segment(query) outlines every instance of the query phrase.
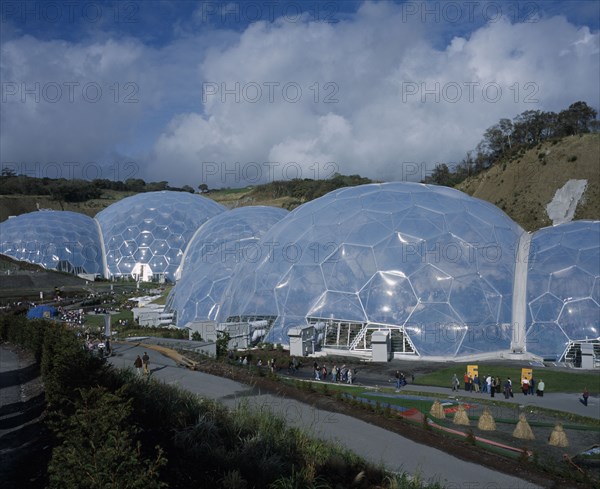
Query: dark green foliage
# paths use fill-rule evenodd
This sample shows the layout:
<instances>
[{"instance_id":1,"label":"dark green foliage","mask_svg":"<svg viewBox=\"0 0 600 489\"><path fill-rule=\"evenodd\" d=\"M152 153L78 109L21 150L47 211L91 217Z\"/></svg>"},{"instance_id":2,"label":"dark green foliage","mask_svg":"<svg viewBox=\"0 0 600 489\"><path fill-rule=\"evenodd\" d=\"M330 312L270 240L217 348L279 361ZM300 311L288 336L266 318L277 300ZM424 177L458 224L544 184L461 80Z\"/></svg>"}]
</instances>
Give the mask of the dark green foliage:
<instances>
[{"instance_id":1,"label":"dark green foliage","mask_svg":"<svg viewBox=\"0 0 600 489\"><path fill-rule=\"evenodd\" d=\"M53 199L60 202L83 202L92 199L96 199L102 196L102 190L93 185L92 183L81 180L74 180L70 181L62 181L51 187L50 194Z\"/></svg>"},{"instance_id":2,"label":"dark green foliage","mask_svg":"<svg viewBox=\"0 0 600 489\"><path fill-rule=\"evenodd\" d=\"M49 323L43 320L28 320L23 316L16 316L6 314L0 316L0 341L5 341L15 343L28 350L33 354L38 362L41 360L42 356L44 341L44 336Z\"/></svg>"},{"instance_id":3,"label":"dark green foliage","mask_svg":"<svg viewBox=\"0 0 600 489\"><path fill-rule=\"evenodd\" d=\"M291 197L298 199L298 204L315 199L339 188L348 187L372 183L370 179L356 175L347 176L336 173L329 179L323 180L301 179L294 179L286 181L276 181L255 187L252 194L257 195L265 194L270 198Z\"/></svg>"},{"instance_id":4,"label":"dark green foliage","mask_svg":"<svg viewBox=\"0 0 600 489\"><path fill-rule=\"evenodd\" d=\"M90 355L84 348L83 341L79 340L72 332L66 331L62 325L56 324L49 324L45 333L41 365L41 369L46 391L46 399L50 405L54 404L61 405L68 401L72 396L76 394L75 389L88 387L95 385L102 373L102 359Z\"/></svg>"},{"instance_id":5,"label":"dark green foliage","mask_svg":"<svg viewBox=\"0 0 600 489\"><path fill-rule=\"evenodd\" d=\"M95 179L91 181L76 179L59 178L55 179L45 177L41 178L19 175L13 170L5 168L0 176L0 195L47 195L59 202L82 202L92 199L100 198L105 190L125 191L138 193L165 190L195 193L194 189L189 184L181 188L169 186L167 181L155 182L146 182L142 179L128 179L124 182L105 179Z\"/></svg>"},{"instance_id":6,"label":"dark green foliage","mask_svg":"<svg viewBox=\"0 0 600 489\"><path fill-rule=\"evenodd\" d=\"M226 331L222 331L217 333L216 349L216 353L217 357L223 357L227 355L230 338L230 334Z\"/></svg>"},{"instance_id":7,"label":"dark green foliage","mask_svg":"<svg viewBox=\"0 0 600 489\"><path fill-rule=\"evenodd\" d=\"M467 432L466 437L466 441L471 444L474 445L476 444L476 439L474 434L472 430L470 428Z\"/></svg>"},{"instance_id":8,"label":"dark green foliage","mask_svg":"<svg viewBox=\"0 0 600 489\"><path fill-rule=\"evenodd\" d=\"M166 486L158 478L158 469L166 463L160 448L152 460L143 458L140 441L134 444L133 438L139 430L133 422L131 399L126 400L121 389L114 394L101 387L86 390L78 389L79 396L73 403L73 415L56 419L52 423L52 427L61 443L55 448L48 468L50 475L50 488L79 488L99 489L110 488L155 489Z\"/></svg>"},{"instance_id":9,"label":"dark green foliage","mask_svg":"<svg viewBox=\"0 0 600 489\"><path fill-rule=\"evenodd\" d=\"M422 423L423 421L423 428L428 431L431 431L431 425L429 424L428 415L424 413Z\"/></svg>"}]
</instances>

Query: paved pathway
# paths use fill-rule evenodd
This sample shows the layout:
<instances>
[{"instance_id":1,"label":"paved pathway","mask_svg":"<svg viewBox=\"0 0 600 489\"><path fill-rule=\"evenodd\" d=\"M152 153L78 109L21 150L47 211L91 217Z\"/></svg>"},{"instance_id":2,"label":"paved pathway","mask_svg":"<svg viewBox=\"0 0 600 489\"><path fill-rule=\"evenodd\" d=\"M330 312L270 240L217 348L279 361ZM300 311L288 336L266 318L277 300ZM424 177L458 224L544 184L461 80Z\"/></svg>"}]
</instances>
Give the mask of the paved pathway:
<instances>
[{"instance_id":1,"label":"paved pathway","mask_svg":"<svg viewBox=\"0 0 600 489\"><path fill-rule=\"evenodd\" d=\"M408 384L399 391L415 391L429 393L443 394L452 397L470 398L475 400L482 399L489 401L501 401L527 407L542 407L589 417L600 419L600 398L590 396L587 407L580 402L581 394L569 393L545 393L543 397L525 395L519 390L514 392L514 398L505 399L504 395L496 393L493 399L490 394L467 392L462 389L457 392L452 392L451 388L438 387ZM393 387L394 383L388 382L389 379L379 377L372 372L361 373L359 367L358 382L362 385L372 387ZM300 378L313 378L307 367L299 372ZM600 374L597 380L600 384Z\"/></svg>"},{"instance_id":2,"label":"paved pathway","mask_svg":"<svg viewBox=\"0 0 600 489\"><path fill-rule=\"evenodd\" d=\"M148 349L152 377L168 384L176 385L203 396L217 400L230 407L234 407L245 401L255 407L268 409L285 417L290 425L304 428L323 439L335 441L374 463L381 463L391 471L405 471L411 474L420 474L421 480L442 482L446 488L461 489L501 488L506 489L532 489L540 487L511 476L497 472L473 463L463 461L434 448L419 444L401 436L352 417L313 408L306 404L293 400L262 393L246 385L227 379L185 369L176 365L172 360ZM142 355L144 351L142 346L119 344L114 346L115 355L109 359L117 367L132 367L136 355Z\"/></svg>"}]
</instances>

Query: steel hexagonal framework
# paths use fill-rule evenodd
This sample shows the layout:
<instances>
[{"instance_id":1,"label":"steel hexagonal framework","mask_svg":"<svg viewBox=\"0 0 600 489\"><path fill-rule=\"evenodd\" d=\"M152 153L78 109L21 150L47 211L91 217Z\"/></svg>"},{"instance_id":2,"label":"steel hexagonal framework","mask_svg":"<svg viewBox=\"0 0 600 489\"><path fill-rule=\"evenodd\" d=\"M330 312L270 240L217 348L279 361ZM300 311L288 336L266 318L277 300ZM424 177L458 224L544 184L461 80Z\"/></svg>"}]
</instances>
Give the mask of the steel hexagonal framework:
<instances>
[{"instance_id":1,"label":"steel hexagonal framework","mask_svg":"<svg viewBox=\"0 0 600 489\"><path fill-rule=\"evenodd\" d=\"M522 229L496 207L449 188L409 183L384 183L342 189L302 205L268 231L260 242L265 252L259 262L240 266L219 316L220 320L235 317L270 316L276 318L267 336L268 341L287 343L287 329L312 320L347 321L404 329L420 354L452 356L508 349L510 342L511 307L515 254Z\"/></svg>"},{"instance_id":2,"label":"steel hexagonal framework","mask_svg":"<svg viewBox=\"0 0 600 489\"><path fill-rule=\"evenodd\" d=\"M0 253L21 260L37 264L49 269L75 273L83 273L105 275L102 246L99 229L94 219L82 214L68 211L38 211L17 216L0 223Z\"/></svg>"},{"instance_id":3,"label":"steel hexagonal framework","mask_svg":"<svg viewBox=\"0 0 600 489\"><path fill-rule=\"evenodd\" d=\"M209 199L185 192L160 191L139 194L118 201L97 214L96 218L100 225L105 243L108 268L112 276L121 277L134 274L149 277L159 274L172 281L183 254L185 247L197 229L209 219L225 211L224 207Z\"/></svg>"},{"instance_id":4,"label":"steel hexagonal framework","mask_svg":"<svg viewBox=\"0 0 600 489\"><path fill-rule=\"evenodd\" d=\"M570 341L582 341L600 338L600 298L598 292L598 284L600 280L600 221L575 221L537 230L533 235L530 246L528 267L527 302L527 351L543 357L552 357L558 359L562 356Z\"/></svg>"},{"instance_id":5,"label":"steel hexagonal framework","mask_svg":"<svg viewBox=\"0 0 600 489\"><path fill-rule=\"evenodd\" d=\"M228 287L238 265L243 262L252 262L261 258L255 254L259 249L256 244L260 238L269 228L288 214L286 210L272 207L258 206L250 206L236 209L215 216L200 227L187 247L179 272L181 277L167 299L167 310L177 311L177 325L182 326L193 320L214 320L218 315L225 291Z\"/></svg>"}]
</instances>

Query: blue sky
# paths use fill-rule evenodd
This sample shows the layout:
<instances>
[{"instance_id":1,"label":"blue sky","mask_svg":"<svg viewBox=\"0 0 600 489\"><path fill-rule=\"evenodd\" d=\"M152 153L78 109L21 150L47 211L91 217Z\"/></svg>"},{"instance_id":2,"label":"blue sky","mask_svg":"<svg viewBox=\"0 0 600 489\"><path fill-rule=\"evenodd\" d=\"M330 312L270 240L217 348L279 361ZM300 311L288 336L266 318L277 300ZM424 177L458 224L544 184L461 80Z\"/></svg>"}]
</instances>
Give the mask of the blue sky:
<instances>
[{"instance_id":1,"label":"blue sky","mask_svg":"<svg viewBox=\"0 0 600 489\"><path fill-rule=\"evenodd\" d=\"M1 165L34 176L137 177L150 181L166 180L175 185L207 183L212 187L234 187L276 179L327 177L334 171L386 180L421 180L437 163L458 161L479 142L485 129L503 117L511 118L525 110L560 110L580 99L599 109L599 2L588 1L550 2L432 2L285 1L243 2L32 2L2 1L0 78L2 83L0 153Z\"/></svg>"}]
</instances>

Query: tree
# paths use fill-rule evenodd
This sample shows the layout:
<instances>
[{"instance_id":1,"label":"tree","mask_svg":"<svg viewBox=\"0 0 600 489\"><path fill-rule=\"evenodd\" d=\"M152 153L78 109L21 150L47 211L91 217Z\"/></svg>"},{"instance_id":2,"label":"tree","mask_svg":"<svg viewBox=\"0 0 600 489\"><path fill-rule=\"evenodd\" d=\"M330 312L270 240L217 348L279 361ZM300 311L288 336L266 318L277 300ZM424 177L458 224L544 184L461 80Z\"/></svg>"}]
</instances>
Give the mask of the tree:
<instances>
[{"instance_id":1,"label":"tree","mask_svg":"<svg viewBox=\"0 0 600 489\"><path fill-rule=\"evenodd\" d=\"M590 132L590 128L597 115L597 111L589 106L583 101L579 101L570 105L568 109L561 111L558 115L558 123L560 134L565 136L581 134Z\"/></svg>"},{"instance_id":2,"label":"tree","mask_svg":"<svg viewBox=\"0 0 600 489\"><path fill-rule=\"evenodd\" d=\"M432 183L437 185L448 186L453 186L452 177L450 170L446 164L438 164L434 169L430 177L426 178L426 183Z\"/></svg>"},{"instance_id":3,"label":"tree","mask_svg":"<svg viewBox=\"0 0 600 489\"><path fill-rule=\"evenodd\" d=\"M496 158L503 154L507 145L504 133L499 124L495 124L487 129L484 134L483 139L478 148L482 152Z\"/></svg>"},{"instance_id":4,"label":"tree","mask_svg":"<svg viewBox=\"0 0 600 489\"><path fill-rule=\"evenodd\" d=\"M534 111L530 110L522 113L517 116L514 121L514 140L519 143L528 146L532 146L538 144L543 138L544 131L549 125L548 120L549 122L548 114L538 110Z\"/></svg>"},{"instance_id":5,"label":"tree","mask_svg":"<svg viewBox=\"0 0 600 489\"><path fill-rule=\"evenodd\" d=\"M509 119L504 118L500 120L498 126L501 132L503 137L505 138L508 145L509 150L513 149L512 148L512 143L511 139L514 128L512 121Z\"/></svg>"},{"instance_id":6,"label":"tree","mask_svg":"<svg viewBox=\"0 0 600 489\"><path fill-rule=\"evenodd\" d=\"M130 191L137 192L143 192L145 191L146 183L143 179L137 179L132 178L125 180L126 189Z\"/></svg>"},{"instance_id":7,"label":"tree","mask_svg":"<svg viewBox=\"0 0 600 489\"><path fill-rule=\"evenodd\" d=\"M201 193L207 193L209 192L209 188L207 184L205 183L200 183L202 184L198 185L198 189L199 189Z\"/></svg>"},{"instance_id":8,"label":"tree","mask_svg":"<svg viewBox=\"0 0 600 489\"><path fill-rule=\"evenodd\" d=\"M221 357L226 356L229 348L230 335L228 331L220 331L217 333L216 350L217 357Z\"/></svg>"}]
</instances>

